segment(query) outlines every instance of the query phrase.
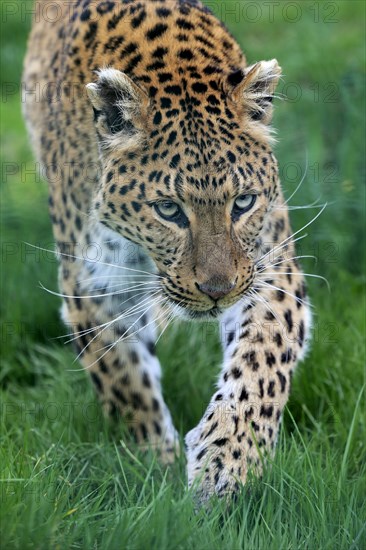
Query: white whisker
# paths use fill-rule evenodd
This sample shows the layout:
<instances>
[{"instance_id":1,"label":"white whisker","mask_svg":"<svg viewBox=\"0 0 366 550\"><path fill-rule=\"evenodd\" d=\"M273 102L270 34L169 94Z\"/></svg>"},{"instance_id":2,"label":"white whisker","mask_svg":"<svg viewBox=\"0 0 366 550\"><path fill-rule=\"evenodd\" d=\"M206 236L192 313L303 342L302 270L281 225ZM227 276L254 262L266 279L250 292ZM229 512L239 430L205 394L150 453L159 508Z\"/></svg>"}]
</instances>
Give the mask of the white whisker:
<instances>
[{"instance_id":1,"label":"white whisker","mask_svg":"<svg viewBox=\"0 0 366 550\"><path fill-rule=\"evenodd\" d=\"M40 282L39 283L40 287L44 290L50 294L58 297L65 298L74 299L72 298L84 299L97 298L101 297L116 296L120 294L124 294L132 291L133 290L140 290L143 285L147 285L149 283L141 283L138 285L124 289L107 293L98 294L82 295L69 295L56 292L51 290L47 288ZM159 290L161 287L155 286L146 288L146 292L152 290ZM107 288L113 288L112 286Z\"/></svg>"},{"instance_id":2,"label":"white whisker","mask_svg":"<svg viewBox=\"0 0 366 550\"><path fill-rule=\"evenodd\" d=\"M314 203L307 205L301 205L288 206L284 208L278 208L278 210L287 210L291 211L295 210L316 209L316 208L321 209L324 205L326 203L318 204L316 200ZM329 203L326 204L329 205Z\"/></svg>"},{"instance_id":3,"label":"white whisker","mask_svg":"<svg viewBox=\"0 0 366 550\"><path fill-rule=\"evenodd\" d=\"M300 233L301 232L308 227L317 220L318 217L322 214L325 209L327 205L327 203L325 203L325 204L319 212L308 222L301 228L285 239L275 247L264 255L259 261L262 261L268 254L272 253L281 248L282 248L287 245L288 241L290 241L291 239L291 244L292 244L301 238L305 238L302 236L299 238L292 240L293 237Z\"/></svg>"},{"instance_id":4,"label":"white whisker","mask_svg":"<svg viewBox=\"0 0 366 550\"><path fill-rule=\"evenodd\" d=\"M157 345L158 341L159 341L163 334L166 330L171 322L173 320L175 311L176 311L183 301L183 300L176 304L175 306L170 312L168 315L167 321L165 326L158 337L155 342L155 345ZM169 307L171 307L171 306L169 303Z\"/></svg>"},{"instance_id":5,"label":"white whisker","mask_svg":"<svg viewBox=\"0 0 366 550\"><path fill-rule=\"evenodd\" d=\"M266 253L256 262L257 264L262 262L267 256L275 252L275 251L278 252L289 245L288 244L287 242L284 244L280 243ZM290 243L292 244L296 243L296 242L305 238L309 235L305 234L295 239ZM275 254L274 259L276 259L279 255L279 254ZM286 241L281 241L284 242Z\"/></svg>"},{"instance_id":6,"label":"white whisker","mask_svg":"<svg viewBox=\"0 0 366 550\"><path fill-rule=\"evenodd\" d=\"M105 346L95 351L95 353L102 351L107 348L111 349L120 342L124 340L124 337L129 338L137 333L135 332L131 334L128 334L132 327L136 325L141 318L153 307L157 305L162 302L166 298L161 297L157 300L152 300L146 309L145 307L141 314L125 331L111 346ZM146 327L154 321L152 321L141 327L141 330ZM164 310L164 316L166 313Z\"/></svg>"},{"instance_id":7,"label":"white whisker","mask_svg":"<svg viewBox=\"0 0 366 550\"><path fill-rule=\"evenodd\" d=\"M95 365L99 361L119 343L124 339L124 337L130 329L133 326L145 315L147 311L159 303L160 303L167 298L163 297L160 300L156 301L149 306L144 312L128 329L123 335L118 338L116 342L109 346L106 346L96 351L97 352L106 349L104 353L92 363L84 369L89 369ZM134 336L156 321L158 319L166 315L165 311L163 314L140 328L136 331L132 333L127 335L126 339ZM79 370L84 370L83 368Z\"/></svg>"},{"instance_id":8,"label":"white whisker","mask_svg":"<svg viewBox=\"0 0 366 550\"><path fill-rule=\"evenodd\" d=\"M143 307L144 302L150 300L151 302L151 297L158 294L158 291L141 302L136 306L134 306L127 310L110 321L101 325L102 330L97 333L86 345L79 353L76 357L74 363L80 357L94 340L98 337L108 328L114 323L123 319L130 316L140 312ZM78 338L77 336L71 339L68 343ZM89 331L94 332L94 328Z\"/></svg>"},{"instance_id":9,"label":"white whisker","mask_svg":"<svg viewBox=\"0 0 366 550\"><path fill-rule=\"evenodd\" d=\"M329 291L331 291L330 285L328 280L324 277L320 275L307 273L301 272L283 272L279 271L277 272L270 273L268 272L265 274L271 276L280 275L278 274L282 275L301 276L310 277L319 279L325 282Z\"/></svg>"},{"instance_id":10,"label":"white whisker","mask_svg":"<svg viewBox=\"0 0 366 550\"><path fill-rule=\"evenodd\" d=\"M64 343L65 345L70 343L78 339L83 336L94 332L103 327L107 325L107 323L101 323L103 324L96 325L91 328L85 329L78 331L58 336L51 338L51 340L63 339L68 338ZM146 291L142 291L134 294L134 298L136 296L146 295ZM114 317L113 322L117 320L117 317L121 314L119 313ZM132 298L127 298L122 304L130 300Z\"/></svg>"},{"instance_id":11,"label":"white whisker","mask_svg":"<svg viewBox=\"0 0 366 550\"><path fill-rule=\"evenodd\" d=\"M27 242L23 243L39 250L49 252L58 256L63 256L69 258L80 260L86 263L96 264L111 267L118 269L125 270L138 273L141 273L156 277L163 279L163 277L155 273L150 272L142 270L133 269L128 267L101 261L99 260L92 260L86 259L80 256L77 256L60 252L61 251L55 251L37 246Z\"/></svg>"},{"instance_id":12,"label":"white whisker","mask_svg":"<svg viewBox=\"0 0 366 550\"><path fill-rule=\"evenodd\" d=\"M267 270L268 268L273 267L292 260L305 258L309 258L317 260L317 257L312 255L298 255L300 256L295 256L288 258L283 259L278 261L274 263L270 262L269 263L264 265L265 266L261 269L256 271L257 275Z\"/></svg>"},{"instance_id":13,"label":"white whisker","mask_svg":"<svg viewBox=\"0 0 366 550\"><path fill-rule=\"evenodd\" d=\"M259 293L256 288L254 288L252 289L255 295L256 299L259 299L260 302L265 305L265 306L268 310L278 322L281 325L283 325L283 323L278 317L278 316L270 306L268 301L265 298L265 297L260 294Z\"/></svg>"},{"instance_id":14,"label":"white whisker","mask_svg":"<svg viewBox=\"0 0 366 550\"><path fill-rule=\"evenodd\" d=\"M305 179L307 173L308 167L308 153L306 150L305 155L305 170L303 175L299 183L291 195L287 199L284 204L287 205L289 202L295 195L302 185Z\"/></svg>"},{"instance_id":15,"label":"white whisker","mask_svg":"<svg viewBox=\"0 0 366 550\"><path fill-rule=\"evenodd\" d=\"M130 274L122 275L124 274L114 275L108 275L108 280L117 279L124 283L131 281L136 283L141 282L145 282L144 279L153 281L155 276L156 275L152 273L151 275L143 275L143 274L136 276ZM91 282L96 281L100 279L106 279L106 275L102 275L100 276L96 276L90 277L83 279L78 279L79 283ZM140 277L142 279L140 282ZM166 277L161 277L164 278Z\"/></svg>"},{"instance_id":16,"label":"white whisker","mask_svg":"<svg viewBox=\"0 0 366 550\"><path fill-rule=\"evenodd\" d=\"M259 281L255 283L257 287L257 285L261 285L263 289L263 287L265 287L282 292L287 295L293 298L298 302L311 308L314 306L308 302L307 302L293 294L266 281Z\"/></svg>"}]
</instances>

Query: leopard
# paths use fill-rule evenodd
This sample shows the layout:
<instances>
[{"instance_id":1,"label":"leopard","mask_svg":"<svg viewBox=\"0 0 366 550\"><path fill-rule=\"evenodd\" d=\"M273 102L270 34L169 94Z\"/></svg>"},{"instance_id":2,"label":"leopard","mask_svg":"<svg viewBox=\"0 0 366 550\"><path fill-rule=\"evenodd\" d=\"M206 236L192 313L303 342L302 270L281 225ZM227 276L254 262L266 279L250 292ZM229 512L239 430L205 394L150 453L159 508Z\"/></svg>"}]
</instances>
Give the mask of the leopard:
<instances>
[{"instance_id":1,"label":"leopard","mask_svg":"<svg viewBox=\"0 0 366 550\"><path fill-rule=\"evenodd\" d=\"M131 433L138 449L153 449L163 464L170 464L185 452L188 485L203 503L215 496L230 498L246 485L251 475L259 477L272 462L295 367L305 356L310 338L311 307L291 225L274 150L273 103L282 71L276 59L248 64L241 47L218 17L198 0L43 0L37 2L24 65L24 116L34 153L45 172L49 190L49 208L59 265L59 284L63 319L70 330L78 359L90 376L103 411ZM196 323L217 322L222 348L222 365L214 392L200 421L186 434L183 445L163 396L161 367L155 345L167 321ZM184 343L189 354L188 336Z\"/></svg>"}]
</instances>

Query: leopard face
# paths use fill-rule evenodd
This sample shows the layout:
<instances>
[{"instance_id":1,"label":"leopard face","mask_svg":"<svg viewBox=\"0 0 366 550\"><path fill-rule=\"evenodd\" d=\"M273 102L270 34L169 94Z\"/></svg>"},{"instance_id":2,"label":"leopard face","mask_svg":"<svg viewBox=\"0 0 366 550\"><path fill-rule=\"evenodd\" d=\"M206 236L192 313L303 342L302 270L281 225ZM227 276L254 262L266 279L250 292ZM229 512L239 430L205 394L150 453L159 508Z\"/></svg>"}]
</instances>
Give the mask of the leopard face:
<instances>
[{"instance_id":1,"label":"leopard face","mask_svg":"<svg viewBox=\"0 0 366 550\"><path fill-rule=\"evenodd\" d=\"M215 316L241 298L250 287L253 277L257 241L277 192L277 164L266 138L259 139L257 128L249 119L246 126L235 99L220 91L199 99L188 90L181 98L173 116L168 113L174 109L172 100L167 97L160 97L151 102L143 90L128 81L130 97L124 92L124 116L128 110L127 120L121 119L118 103L121 93L118 88L126 84L126 76L111 69L100 73L99 83L89 86L89 92L94 103L103 169L103 178L95 206L100 221L147 250L161 276L161 285L167 297L190 316L197 317L204 315ZM217 115L204 116L204 108L213 104L217 105ZM110 88L117 87L115 100ZM230 115L226 120L220 116L222 112ZM223 82L217 82L218 90L223 89ZM116 101L117 112L114 108L112 101Z\"/></svg>"}]
</instances>

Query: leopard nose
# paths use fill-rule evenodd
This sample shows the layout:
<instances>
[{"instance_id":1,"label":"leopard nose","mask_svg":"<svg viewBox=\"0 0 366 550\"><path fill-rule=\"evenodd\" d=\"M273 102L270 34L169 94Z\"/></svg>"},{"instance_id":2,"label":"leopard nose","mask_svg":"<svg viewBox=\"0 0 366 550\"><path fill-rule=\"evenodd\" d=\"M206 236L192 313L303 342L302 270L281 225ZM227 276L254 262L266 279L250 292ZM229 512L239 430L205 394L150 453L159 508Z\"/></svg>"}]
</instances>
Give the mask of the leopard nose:
<instances>
[{"instance_id":1,"label":"leopard nose","mask_svg":"<svg viewBox=\"0 0 366 550\"><path fill-rule=\"evenodd\" d=\"M229 283L229 282L218 284L211 281L206 282L201 284L197 284L198 289L203 293L215 300L222 298L228 294L234 289L236 284L235 282Z\"/></svg>"}]
</instances>

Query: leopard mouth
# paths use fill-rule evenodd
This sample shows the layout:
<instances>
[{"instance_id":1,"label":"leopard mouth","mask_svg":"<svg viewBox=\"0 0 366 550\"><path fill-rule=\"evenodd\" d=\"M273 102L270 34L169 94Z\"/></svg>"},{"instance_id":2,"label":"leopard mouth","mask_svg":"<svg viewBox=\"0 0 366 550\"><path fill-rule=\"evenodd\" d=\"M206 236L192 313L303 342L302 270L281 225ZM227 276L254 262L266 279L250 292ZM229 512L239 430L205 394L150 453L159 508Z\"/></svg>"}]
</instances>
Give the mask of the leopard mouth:
<instances>
[{"instance_id":1,"label":"leopard mouth","mask_svg":"<svg viewBox=\"0 0 366 550\"><path fill-rule=\"evenodd\" d=\"M217 306L215 306L211 308L211 309L203 311L191 310L187 310L188 317L193 320L213 320L218 318L223 314L224 310L224 309Z\"/></svg>"},{"instance_id":2,"label":"leopard mouth","mask_svg":"<svg viewBox=\"0 0 366 550\"><path fill-rule=\"evenodd\" d=\"M161 285L163 293L175 312L175 316L188 320L212 320L217 319L226 311L241 300L250 286L249 285L239 293L228 300L211 300L211 303L205 303L196 296L183 296L174 289L172 289L164 285Z\"/></svg>"},{"instance_id":3,"label":"leopard mouth","mask_svg":"<svg viewBox=\"0 0 366 550\"><path fill-rule=\"evenodd\" d=\"M217 319L233 304L225 305L220 305L216 303L213 303L212 306L205 309L197 309L194 305L189 303L186 301L180 300L167 294L168 299L174 311L176 316L186 320L213 320Z\"/></svg>"},{"instance_id":4,"label":"leopard mouth","mask_svg":"<svg viewBox=\"0 0 366 550\"><path fill-rule=\"evenodd\" d=\"M194 309L190 307L181 303L173 301L176 316L182 319L187 320L203 321L216 320L222 315L226 308L221 308L216 305L209 309L204 310L200 310Z\"/></svg>"}]
</instances>

